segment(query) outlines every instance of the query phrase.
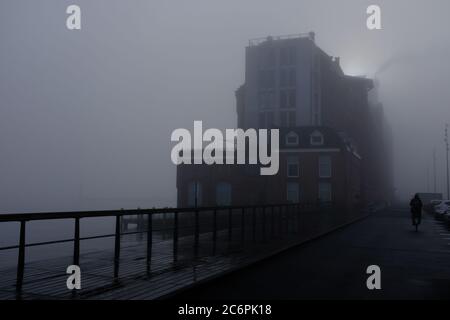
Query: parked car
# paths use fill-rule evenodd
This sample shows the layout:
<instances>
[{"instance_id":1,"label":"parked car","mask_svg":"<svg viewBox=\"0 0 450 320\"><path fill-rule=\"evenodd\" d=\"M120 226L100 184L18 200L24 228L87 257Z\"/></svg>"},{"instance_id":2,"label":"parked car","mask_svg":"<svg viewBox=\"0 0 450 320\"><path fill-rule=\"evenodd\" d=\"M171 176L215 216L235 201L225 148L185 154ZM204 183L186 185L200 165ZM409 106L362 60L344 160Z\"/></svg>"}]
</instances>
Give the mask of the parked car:
<instances>
[{"instance_id":1,"label":"parked car","mask_svg":"<svg viewBox=\"0 0 450 320\"><path fill-rule=\"evenodd\" d=\"M424 204L423 209L425 211L429 213L434 214L435 212L435 206L439 205L444 201L442 200L431 200L428 204Z\"/></svg>"},{"instance_id":2,"label":"parked car","mask_svg":"<svg viewBox=\"0 0 450 320\"><path fill-rule=\"evenodd\" d=\"M447 212L450 211L450 200L443 200L442 202L434 207L434 210L437 218L444 218L445 215L447 215Z\"/></svg>"},{"instance_id":3,"label":"parked car","mask_svg":"<svg viewBox=\"0 0 450 320\"><path fill-rule=\"evenodd\" d=\"M436 206L441 204L444 200L431 200L430 203L431 205Z\"/></svg>"},{"instance_id":4,"label":"parked car","mask_svg":"<svg viewBox=\"0 0 450 320\"><path fill-rule=\"evenodd\" d=\"M445 215L443 216L444 220L445 220L450 223L450 209L448 210L447 210Z\"/></svg>"}]
</instances>

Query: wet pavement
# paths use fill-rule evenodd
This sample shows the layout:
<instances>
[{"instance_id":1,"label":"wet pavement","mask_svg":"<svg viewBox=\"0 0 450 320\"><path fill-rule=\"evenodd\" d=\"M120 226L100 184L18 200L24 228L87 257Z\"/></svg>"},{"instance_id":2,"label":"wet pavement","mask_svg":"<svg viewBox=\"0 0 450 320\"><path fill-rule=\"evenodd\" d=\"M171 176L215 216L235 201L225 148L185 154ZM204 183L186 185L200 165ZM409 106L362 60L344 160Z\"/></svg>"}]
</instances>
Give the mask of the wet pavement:
<instances>
[{"instance_id":1,"label":"wet pavement","mask_svg":"<svg viewBox=\"0 0 450 320\"><path fill-rule=\"evenodd\" d=\"M412 227L408 208L394 208L376 213L364 219L318 239L296 247L246 268L197 286L181 293L174 298L194 300L199 299L446 299L450 298L450 230L446 223L435 220L433 216L425 214L418 232ZM368 290L366 284L369 275L365 271L369 265L378 265L381 269L381 290Z\"/></svg>"}]
</instances>

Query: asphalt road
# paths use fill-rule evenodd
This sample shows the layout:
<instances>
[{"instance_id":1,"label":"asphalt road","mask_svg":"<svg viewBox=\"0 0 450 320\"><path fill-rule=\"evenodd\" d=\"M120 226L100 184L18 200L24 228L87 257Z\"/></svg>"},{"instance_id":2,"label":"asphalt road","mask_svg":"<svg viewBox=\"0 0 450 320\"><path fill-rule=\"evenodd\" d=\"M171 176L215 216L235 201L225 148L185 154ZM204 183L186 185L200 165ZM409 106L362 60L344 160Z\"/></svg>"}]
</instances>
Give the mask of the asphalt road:
<instances>
[{"instance_id":1,"label":"asphalt road","mask_svg":"<svg viewBox=\"0 0 450 320\"><path fill-rule=\"evenodd\" d=\"M419 232L415 232L411 224L408 209L391 209L373 214L367 218L316 240L294 248L261 262L190 289L179 294L175 299L192 300L203 299L207 300L222 299L398 299L450 299L450 230L445 223L437 221L431 216L425 214ZM367 290L366 281L369 276L365 271L369 265L378 265L381 269L381 290Z\"/></svg>"}]
</instances>

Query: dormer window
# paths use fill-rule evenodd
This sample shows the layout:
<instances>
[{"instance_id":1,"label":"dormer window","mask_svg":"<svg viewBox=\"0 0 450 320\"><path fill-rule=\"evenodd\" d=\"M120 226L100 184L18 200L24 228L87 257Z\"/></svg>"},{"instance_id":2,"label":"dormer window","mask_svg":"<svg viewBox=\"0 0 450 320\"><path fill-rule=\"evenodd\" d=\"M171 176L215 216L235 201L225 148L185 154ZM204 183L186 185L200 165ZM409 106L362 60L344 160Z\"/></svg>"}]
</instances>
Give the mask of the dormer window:
<instances>
[{"instance_id":1,"label":"dormer window","mask_svg":"<svg viewBox=\"0 0 450 320\"><path fill-rule=\"evenodd\" d=\"M313 132L310 137L310 144L313 145L317 146L325 144L324 143L324 138L322 133L316 130L316 131Z\"/></svg>"},{"instance_id":2,"label":"dormer window","mask_svg":"<svg viewBox=\"0 0 450 320\"><path fill-rule=\"evenodd\" d=\"M299 139L298 135L294 132L291 132L287 134L285 140L286 138L286 145L289 146L297 146L299 143Z\"/></svg>"}]
</instances>

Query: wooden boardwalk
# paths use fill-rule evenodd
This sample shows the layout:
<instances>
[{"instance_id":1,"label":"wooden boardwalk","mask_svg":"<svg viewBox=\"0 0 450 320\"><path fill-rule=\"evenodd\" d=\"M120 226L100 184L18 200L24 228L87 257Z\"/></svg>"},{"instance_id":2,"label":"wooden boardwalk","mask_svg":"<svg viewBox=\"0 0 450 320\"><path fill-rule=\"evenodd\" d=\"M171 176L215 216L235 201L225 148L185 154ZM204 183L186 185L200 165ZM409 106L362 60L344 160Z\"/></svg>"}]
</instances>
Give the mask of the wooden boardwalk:
<instances>
[{"instance_id":1,"label":"wooden boardwalk","mask_svg":"<svg viewBox=\"0 0 450 320\"><path fill-rule=\"evenodd\" d=\"M282 237L279 236L262 241L261 234L256 234L258 239L254 242L250 231L242 243L241 230L233 228L233 235L230 242L228 230L218 231L216 246L216 255L213 251L212 233L200 233L199 246L196 253L194 249L194 236L186 236L179 239L179 246L177 262L173 260L172 250L173 244L172 240L158 240L153 245L152 258L150 272L147 271L146 256L146 242L137 240L135 236L127 235L122 237L122 249L120 261L119 278L116 282L113 276L114 254L113 250L93 252L81 255L80 261L82 289L74 292L67 289L66 284L67 277L66 268L72 264L72 256L48 260L26 263L22 293L18 296L15 289L16 267L0 270L0 300L13 299L156 299L165 297L179 290L201 281L205 280L254 262L271 255L281 249L299 242L299 236L292 232Z\"/></svg>"},{"instance_id":2,"label":"wooden boardwalk","mask_svg":"<svg viewBox=\"0 0 450 320\"><path fill-rule=\"evenodd\" d=\"M176 259L174 259L174 244L171 235L172 229L168 233L153 231L150 269L147 263L147 235L140 232L120 235L120 256L118 278L114 278L114 249L81 253L79 263L81 270L81 289L73 291L67 288L66 281L69 276L66 272L67 267L73 264L73 256L69 255L59 258L28 262L25 257L24 275L22 289L18 295L16 288L17 268L13 267L0 269L0 300L21 299L155 299L166 298L188 287L250 264L272 255L280 251L334 229L356 217L350 217L332 210L293 210L289 213L261 215L262 219L255 220L255 214L245 215L238 214L223 220L222 226L216 229L215 235L208 227L212 222L205 218L200 226L201 231L197 242L191 225L179 230L182 235L178 237Z\"/></svg>"}]
</instances>

